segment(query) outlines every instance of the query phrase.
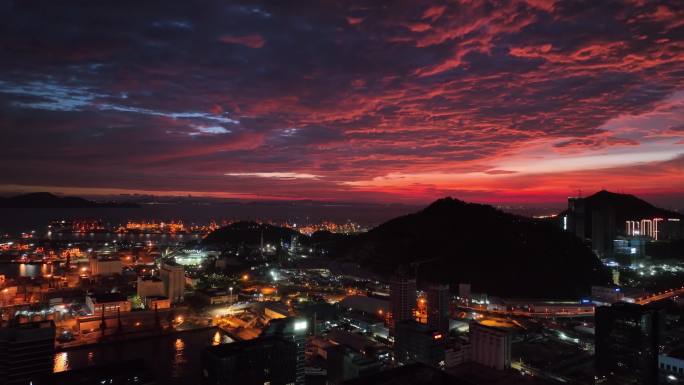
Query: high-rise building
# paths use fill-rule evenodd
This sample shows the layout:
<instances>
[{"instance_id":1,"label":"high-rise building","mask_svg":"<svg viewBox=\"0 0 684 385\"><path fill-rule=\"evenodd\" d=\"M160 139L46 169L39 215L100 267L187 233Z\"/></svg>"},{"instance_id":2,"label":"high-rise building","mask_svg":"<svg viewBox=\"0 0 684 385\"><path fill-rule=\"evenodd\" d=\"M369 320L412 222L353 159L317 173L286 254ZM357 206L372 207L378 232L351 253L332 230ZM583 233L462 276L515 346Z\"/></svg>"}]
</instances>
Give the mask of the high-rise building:
<instances>
[{"instance_id":1,"label":"high-rise building","mask_svg":"<svg viewBox=\"0 0 684 385\"><path fill-rule=\"evenodd\" d=\"M459 283L458 288L458 295L461 300L469 301L471 298L471 284L467 283Z\"/></svg>"},{"instance_id":2,"label":"high-rise building","mask_svg":"<svg viewBox=\"0 0 684 385\"><path fill-rule=\"evenodd\" d=\"M679 218L668 218L664 219L657 224L657 240L679 240L684 239L684 222Z\"/></svg>"},{"instance_id":3,"label":"high-rise building","mask_svg":"<svg viewBox=\"0 0 684 385\"><path fill-rule=\"evenodd\" d=\"M55 326L53 321L41 321L0 328L0 382L7 385L20 384L28 384L35 381L52 372L54 351Z\"/></svg>"},{"instance_id":4,"label":"high-rise building","mask_svg":"<svg viewBox=\"0 0 684 385\"><path fill-rule=\"evenodd\" d=\"M413 320L404 320L396 323L395 332L395 341L394 345L395 359L402 363L417 362L423 363L432 366L443 366L445 357L445 334L432 330L425 324L420 323Z\"/></svg>"},{"instance_id":5,"label":"high-rise building","mask_svg":"<svg viewBox=\"0 0 684 385\"><path fill-rule=\"evenodd\" d=\"M586 210L585 199L580 197L578 198L572 197L568 199L568 207L567 214L564 218L564 223L563 225L564 229L573 233L578 237L582 239L586 239Z\"/></svg>"},{"instance_id":6,"label":"high-rise building","mask_svg":"<svg viewBox=\"0 0 684 385\"><path fill-rule=\"evenodd\" d=\"M450 302L449 285L432 285L427 291L427 295L428 299L427 303L428 323L429 327L434 330L446 334L449 330L449 314Z\"/></svg>"},{"instance_id":7,"label":"high-rise building","mask_svg":"<svg viewBox=\"0 0 684 385\"><path fill-rule=\"evenodd\" d=\"M658 381L658 360L659 346L664 323L664 316L663 311L652 307L620 302L608 307L597 307L595 318L596 329L595 342L597 372L610 384L625 384L656 385Z\"/></svg>"},{"instance_id":8,"label":"high-rise building","mask_svg":"<svg viewBox=\"0 0 684 385\"><path fill-rule=\"evenodd\" d=\"M410 279L403 275L400 274L393 277L390 282L390 293L391 329L393 332L396 323L407 320L413 320L414 316L413 311L416 305L416 283L415 279Z\"/></svg>"},{"instance_id":9,"label":"high-rise building","mask_svg":"<svg viewBox=\"0 0 684 385\"><path fill-rule=\"evenodd\" d=\"M471 348L471 360L479 364L499 370L504 370L510 368L511 362L511 350L512 338L510 332L497 328L484 325L476 322L472 322L469 327L470 342Z\"/></svg>"},{"instance_id":10,"label":"high-rise building","mask_svg":"<svg viewBox=\"0 0 684 385\"><path fill-rule=\"evenodd\" d=\"M306 340L308 328L308 323L306 319L287 317L289 318L283 318L271 320L263 331L261 336L275 336L293 345L296 360L294 385L305 385L305 356Z\"/></svg>"},{"instance_id":11,"label":"high-rise building","mask_svg":"<svg viewBox=\"0 0 684 385\"><path fill-rule=\"evenodd\" d=\"M184 298L185 282L184 267L180 265L168 262L163 262L160 269L160 276L164 284L165 294L171 301L173 303L182 302Z\"/></svg>"},{"instance_id":12,"label":"high-rise building","mask_svg":"<svg viewBox=\"0 0 684 385\"><path fill-rule=\"evenodd\" d=\"M615 214L615 210L612 206L604 205L601 207L596 207L592 210L591 217L591 236L592 248L596 253L598 255L603 258L612 257L613 253L613 241L616 237L617 233Z\"/></svg>"},{"instance_id":13,"label":"high-rise building","mask_svg":"<svg viewBox=\"0 0 684 385\"><path fill-rule=\"evenodd\" d=\"M249 340L212 346L205 349L202 356L203 374L203 384L221 385L228 384L261 385L268 383L272 385L282 385L294 383L296 362L292 346L281 339L274 337L262 337Z\"/></svg>"},{"instance_id":14,"label":"high-rise building","mask_svg":"<svg viewBox=\"0 0 684 385\"><path fill-rule=\"evenodd\" d=\"M250 340L218 345L206 348L203 354L203 383L207 384L282 385L304 385L305 381L304 363L305 357L305 347L308 325L306 320L291 318L283 318L270 321L260 337Z\"/></svg>"}]
</instances>

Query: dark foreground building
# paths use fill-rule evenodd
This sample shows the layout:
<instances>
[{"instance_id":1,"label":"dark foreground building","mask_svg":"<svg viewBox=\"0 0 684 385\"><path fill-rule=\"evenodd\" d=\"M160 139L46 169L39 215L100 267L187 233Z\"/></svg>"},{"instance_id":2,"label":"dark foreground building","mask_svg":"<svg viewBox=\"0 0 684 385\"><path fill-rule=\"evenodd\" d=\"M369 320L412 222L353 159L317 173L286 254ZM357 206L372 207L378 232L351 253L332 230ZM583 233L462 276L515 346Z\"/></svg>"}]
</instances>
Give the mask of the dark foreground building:
<instances>
[{"instance_id":1,"label":"dark foreground building","mask_svg":"<svg viewBox=\"0 0 684 385\"><path fill-rule=\"evenodd\" d=\"M596 325L596 368L602 382L608 384L615 384L654 385L658 384L658 350L664 323L664 311L655 308L628 303L620 302L608 307L597 307L595 319Z\"/></svg>"},{"instance_id":2,"label":"dark foreground building","mask_svg":"<svg viewBox=\"0 0 684 385\"><path fill-rule=\"evenodd\" d=\"M8 385L19 384L28 384L32 381L34 382L52 372L53 363L55 332L55 326L53 321L41 321L0 328L0 383Z\"/></svg>"},{"instance_id":3,"label":"dark foreground building","mask_svg":"<svg viewBox=\"0 0 684 385\"><path fill-rule=\"evenodd\" d=\"M329 384L337 384L354 378L361 377L379 372L383 365L378 361L360 354L341 344L332 346L326 349L327 359L327 372Z\"/></svg>"},{"instance_id":4,"label":"dark foreground building","mask_svg":"<svg viewBox=\"0 0 684 385\"><path fill-rule=\"evenodd\" d=\"M413 363L366 376L347 381L342 383L344 385L472 385L472 383L466 381L450 375L443 371L420 363Z\"/></svg>"},{"instance_id":5,"label":"dark foreground building","mask_svg":"<svg viewBox=\"0 0 684 385\"><path fill-rule=\"evenodd\" d=\"M400 362L405 363L418 362L435 367L442 366L445 358L445 344L446 334L433 330L429 326L415 321L409 320L396 323L394 351L396 359Z\"/></svg>"},{"instance_id":6,"label":"dark foreground building","mask_svg":"<svg viewBox=\"0 0 684 385\"><path fill-rule=\"evenodd\" d=\"M477 364L467 364L459 366L456 373L441 370L419 363L413 363L344 382L341 385L557 385L558 383L531 376L522 376L514 371L499 371Z\"/></svg>"},{"instance_id":7,"label":"dark foreground building","mask_svg":"<svg viewBox=\"0 0 684 385\"><path fill-rule=\"evenodd\" d=\"M202 358L204 384L222 384L261 385L265 384L276 385L284 385L289 384L304 385L305 381L304 362L305 358L304 353L307 330L307 321L293 318L284 318L271 321L260 337L251 340L219 345L206 348Z\"/></svg>"}]
</instances>

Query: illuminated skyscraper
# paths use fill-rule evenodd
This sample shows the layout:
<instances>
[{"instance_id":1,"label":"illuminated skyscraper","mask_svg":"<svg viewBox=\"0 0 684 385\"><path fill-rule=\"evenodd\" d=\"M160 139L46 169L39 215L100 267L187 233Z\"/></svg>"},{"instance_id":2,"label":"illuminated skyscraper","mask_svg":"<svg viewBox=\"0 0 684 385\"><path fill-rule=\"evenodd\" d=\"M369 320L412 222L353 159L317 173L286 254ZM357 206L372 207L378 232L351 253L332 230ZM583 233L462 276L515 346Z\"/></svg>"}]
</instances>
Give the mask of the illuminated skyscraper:
<instances>
[{"instance_id":1,"label":"illuminated skyscraper","mask_svg":"<svg viewBox=\"0 0 684 385\"><path fill-rule=\"evenodd\" d=\"M586 211L584 198L578 197L580 198L568 198L568 206L567 215L564 224L564 229L573 233L581 239L586 239Z\"/></svg>"},{"instance_id":2,"label":"illuminated skyscraper","mask_svg":"<svg viewBox=\"0 0 684 385\"><path fill-rule=\"evenodd\" d=\"M428 320L428 324L431 329L444 333L448 333L449 327L449 306L450 304L449 285L433 285L427 290L428 300L427 306Z\"/></svg>"},{"instance_id":3,"label":"illuminated skyscraper","mask_svg":"<svg viewBox=\"0 0 684 385\"><path fill-rule=\"evenodd\" d=\"M613 256L613 240L615 239L616 235L615 208L609 205L605 205L600 207L594 207L591 216L592 220L591 225L591 233L592 249L601 257L605 258Z\"/></svg>"},{"instance_id":4,"label":"illuminated skyscraper","mask_svg":"<svg viewBox=\"0 0 684 385\"><path fill-rule=\"evenodd\" d=\"M392 316L391 321L391 329L393 332L397 322L408 320L414 320L413 310L416 305L416 283L415 279L408 279L405 275L399 274L393 277L390 282L390 308Z\"/></svg>"}]
</instances>

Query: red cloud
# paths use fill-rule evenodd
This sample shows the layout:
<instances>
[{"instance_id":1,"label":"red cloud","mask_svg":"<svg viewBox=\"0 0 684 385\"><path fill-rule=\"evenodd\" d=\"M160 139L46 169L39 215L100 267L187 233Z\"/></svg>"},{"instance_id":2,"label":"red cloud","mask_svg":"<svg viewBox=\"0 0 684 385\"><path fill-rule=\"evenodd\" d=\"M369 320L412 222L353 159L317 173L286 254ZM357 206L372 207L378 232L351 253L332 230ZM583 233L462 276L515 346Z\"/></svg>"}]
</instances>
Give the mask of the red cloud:
<instances>
[{"instance_id":1,"label":"red cloud","mask_svg":"<svg viewBox=\"0 0 684 385\"><path fill-rule=\"evenodd\" d=\"M358 25L362 23L363 22L363 18L355 17L347 17L346 19L349 25Z\"/></svg>"},{"instance_id":2,"label":"red cloud","mask_svg":"<svg viewBox=\"0 0 684 385\"><path fill-rule=\"evenodd\" d=\"M438 6L434 5L436 6L431 6L424 11L422 15L422 19L430 19L434 21L441 17L447 9L446 6Z\"/></svg>"},{"instance_id":3,"label":"red cloud","mask_svg":"<svg viewBox=\"0 0 684 385\"><path fill-rule=\"evenodd\" d=\"M264 39L261 35L255 34L250 35L240 36L235 36L225 35L220 37L219 40L220 42L230 44L237 44L245 46L251 48L261 48L266 44Z\"/></svg>"},{"instance_id":4,"label":"red cloud","mask_svg":"<svg viewBox=\"0 0 684 385\"><path fill-rule=\"evenodd\" d=\"M0 65L12 77L0 80L0 130L7 145L0 155L0 169L7 184L56 183L203 192L216 195L226 187L226 172L311 174L321 177L315 181L242 180L232 193L272 196L274 190L288 198L427 200L447 194L478 200L559 199L578 188L627 189L632 181L682 192L681 169L665 163L640 163L644 153L654 160L677 153L682 124L679 104L667 105L667 100L681 98L684 53L676 26L684 19L676 6L625 3L603 8L597 1L581 7L541 0L502 0L495 8L479 1L464 1L454 7L435 2L400 2L388 8L373 2L323 2L311 7L218 7L215 12L171 14L175 6L133 19L122 17L117 9L92 15L103 23L90 23L62 36L58 16L64 7L45 3L45 11L20 6L0 39L10 56ZM187 20L181 30L150 34L150 19ZM555 174L536 165L569 158ZM123 22L127 35L109 31L110 19ZM639 166L595 170L605 166L605 154L616 163ZM225 35L226 13L231 13L231 29L252 32ZM262 49L268 40L268 50L226 49L225 43ZM82 52L94 52L95 62Z\"/></svg>"}]
</instances>

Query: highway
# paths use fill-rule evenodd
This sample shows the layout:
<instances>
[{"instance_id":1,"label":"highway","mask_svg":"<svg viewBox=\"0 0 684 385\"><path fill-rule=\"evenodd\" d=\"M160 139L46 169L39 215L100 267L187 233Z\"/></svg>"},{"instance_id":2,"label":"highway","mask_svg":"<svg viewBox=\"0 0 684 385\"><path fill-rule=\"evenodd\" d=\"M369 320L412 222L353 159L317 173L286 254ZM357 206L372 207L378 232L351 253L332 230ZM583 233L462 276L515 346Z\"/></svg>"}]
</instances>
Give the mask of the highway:
<instances>
[{"instance_id":1,"label":"highway","mask_svg":"<svg viewBox=\"0 0 684 385\"><path fill-rule=\"evenodd\" d=\"M646 297L636 299L635 303L642 305L648 304L649 303L666 299L684 294L684 285L683 287L671 289L659 292Z\"/></svg>"},{"instance_id":2,"label":"highway","mask_svg":"<svg viewBox=\"0 0 684 385\"><path fill-rule=\"evenodd\" d=\"M538 318L561 317L571 317L594 316L594 307L579 309L581 310L572 310L568 307L562 309L542 312L538 311L513 310L497 310L493 309L489 310L478 307L466 307L462 305L458 305L457 308L472 311L496 315L511 316L533 317Z\"/></svg>"},{"instance_id":3,"label":"highway","mask_svg":"<svg viewBox=\"0 0 684 385\"><path fill-rule=\"evenodd\" d=\"M456 304L455 307L468 311L472 311L496 315L513 316L533 317L537 318L560 317L571 317L594 316L594 307L577 307L569 306L560 308L550 309L547 311L529 311L520 309L510 310L487 309L479 306L464 306L461 304ZM643 305L679 296L684 294L684 286L671 289L658 292L645 297L637 298L635 301L636 304Z\"/></svg>"}]
</instances>

